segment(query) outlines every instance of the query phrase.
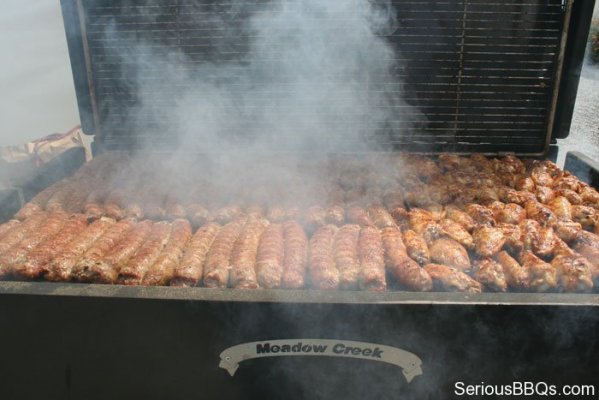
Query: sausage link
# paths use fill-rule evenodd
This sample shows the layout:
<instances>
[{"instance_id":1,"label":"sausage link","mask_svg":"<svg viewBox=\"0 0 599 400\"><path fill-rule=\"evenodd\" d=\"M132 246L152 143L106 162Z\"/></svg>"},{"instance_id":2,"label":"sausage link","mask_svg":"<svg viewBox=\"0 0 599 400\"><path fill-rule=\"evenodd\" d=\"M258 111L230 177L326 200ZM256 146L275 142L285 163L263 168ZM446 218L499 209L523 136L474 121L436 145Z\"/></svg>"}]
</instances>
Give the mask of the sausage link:
<instances>
[{"instance_id":1,"label":"sausage link","mask_svg":"<svg viewBox=\"0 0 599 400\"><path fill-rule=\"evenodd\" d=\"M175 196L169 195L166 200L165 205L165 210L167 218L171 220L185 219L187 216L187 211L185 207Z\"/></svg>"},{"instance_id":2,"label":"sausage link","mask_svg":"<svg viewBox=\"0 0 599 400\"><path fill-rule=\"evenodd\" d=\"M290 289L296 289L304 287L305 283L305 276L307 268L308 256L308 240L305 231L297 221L287 221L283 226L285 241L285 254L283 264L283 275L281 283L282 287Z\"/></svg>"},{"instance_id":3,"label":"sausage link","mask_svg":"<svg viewBox=\"0 0 599 400\"><path fill-rule=\"evenodd\" d=\"M125 195L125 190L121 188L115 189L109 192L104 202L104 209L107 216L114 219L119 220L125 218L126 214L123 206Z\"/></svg>"},{"instance_id":4,"label":"sausage link","mask_svg":"<svg viewBox=\"0 0 599 400\"><path fill-rule=\"evenodd\" d=\"M326 210L322 207L317 205L316 206L312 206L307 209L304 216L304 226L309 232L313 232L326 224L327 214Z\"/></svg>"},{"instance_id":5,"label":"sausage link","mask_svg":"<svg viewBox=\"0 0 599 400\"><path fill-rule=\"evenodd\" d=\"M96 219L102 217L105 213L103 205L106 193L104 188L98 188L100 189L92 190L86 199L84 207L84 211L86 215L89 219Z\"/></svg>"},{"instance_id":6,"label":"sausage link","mask_svg":"<svg viewBox=\"0 0 599 400\"><path fill-rule=\"evenodd\" d=\"M45 209L52 212L66 211L68 210L67 203L72 195L73 196L81 189L79 183L75 179L71 178L66 180L65 180L63 185L60 185L60 188L56 191L53 194L48 200L46 204Z\"/></svg>"},{"instance_id":7,"label":"sausage link","mask_svg":"<svg viewBox=\"0 0 599 400\"><path fill-rule=\"evenodd\" d=\"M213 218L209 210L199 203L192 203L186 207L186 214L190 219L190 220L194 226L200 227L212 220Z\"/></svg>"},{"instance_id":8,"label":"sausage link","mask_svg":"<svg viewBox=\"0 0 599 400\"><path fill-rule=\"evenodd\" d=\"M102 218L95 221L90 225L83 232L68 243L44 268L45 279L52 281L68 281L72 279L72 270L77 262L84 254L107 230L115 225L115 220L107 218Z\"/></svg>"},{"instance_id":9,"label":"sausage link","mask_svg":"<svg viewBox=\"0 0 599 400\"><path fill-rule=\"evenodd\" d=\"M347 218L348 222L352 224L357 224L361 226L373 226L374 224L372 220L369 215L368 211L365 208L358 206L353 205L348 209Z\"/></svg>"},{"instance_id":10,"label":"sausage link","mask_svg":"<svg viewBox=\"0 0 599 400\"><path fill-rule=\"evenodd\" d=\"M100 263L115 247L126 235L128 232L134 228L135 224L134 220L130 219L125 219L110 228L91 245L71 269L70 278L79 281L85 281L89 275L91 270L96 263Z\"/></svg>"},{"instance_id":11,"label":"sausage link","mask_svg":"<svg viewBox=\"0 0 599 400\"><path fill-rule=\"evenodd\" d=\"M200 228L194 235L186 246L180 263L176 268L170 283L171 286L196 286L202 279L204 271L204 265L209 250L215 237L220 229L220 225L213 223L208 223Z\"/></svg>"},{"instance_id":12,"label":"sausage link","mask_svg":"<svg viewBox=\"0 0 599 400\"><path fill-rule=\"evenodd\" d=\"M389 227L397 227L395 220L391 214L384 208L379 206L375 206L369 208L369 214L373 223L377 228L382 229Z\"/></svg>"},{"instance_id":13,"label":"sausage link","mask_svg":"<svg viewBox=\"0 0 599 400\"><path fill-rule=\"evenodd\" d=\"M231 256L231 268L229 280L229 286L237 288L258 288L257 267L257 256L262 235L268 224L267 221L258 217L248 219L234 245Z\"/></svg>"},{"instance_id":14,"label":"sausage link","mask_svg":"<svg viewBox=\"0 0 599 400\"><path fill-rule=\"evenodd\" d=\"M0 225L0 242L1 242L4 236L10 231L14 228L21 223L21 221L17 219L12 219L7 222Z\"/></svg>"},{"instance_id":15,"label":"sausage link","mask_svg":"<svg viewBox=\"0 0 599 400\"><path fill-rule=\"evenodd\" d=\"M135 225L135 227L127 232L121 240L119 240L115 247L109 250L106 256L98 260L87 268L83 270L76 270L75 274L78 281L83 282L106 283L116 283L119 271L125 264L138 250L143 244L152 229L152 221L146 220Z\"/></svg>"},{"instance_id":16,"label":"sausage link","mask_svg":"<svg viewBox=\"0 0 599 400\"><path fill-rule=\"evenodd\" d=\"M46 239L51 237L58 233L61 228L65 223L67 218L67 214L60 212L50 213L40 226L17 244L0 256L0 278L4 278L12 274L15 266L20 263L24 262L26 257L32 250Z\"/></svg>"},{"instance_id":17,"label":"sausage link","mask_svg":"<svg viewBox=\"0 0 599 400\"><path fill-rule=\"evenodd\" d=\"M360 271L360 261L358 253L358 243L360 232L360 226L355 224L341 226L335 237L333 247L336 267L339 271L339 288L353 290L358 289L358 283Z\"/></svg>"},{"instance_id":18,"label":"sausage link","mask_svg":"<svg viewBox=\"0 0 599 400\"><path fill-rule=\"evenodd\" d=\"M327 223L334 224L339 226L343 224L345 220L345 211L344 207L340 204L335 204L327 207L326 212L325 222Z\"/></svg>"},{"instance_id":19,"label":"sausage link","mask_svg":"<svg viewBox=\"0 0 599 400\"><path fill-rule=\"evenodd\" d=\"M85 216L81 214L74 214L65 223L60 232L44 241L32 251L28 254L25 261L16 265L13 272L17 277L27 279L38 279L43 273L47 263L51 261L53 257L59 253L67 244L81 233L87 226L87 220Z\"/></svg>"},{"instance_id":20,"label":"sausage link","mask_svg":"<svg viewBox=\"0 0 599 400\"><path fill-rule=\"evenodd\" d=\"M257 280L259 285L264 288L277 288L281 286L284 268L283 266L284 260L284 233L282 224L273 224L266 228L262 236L258 249L256 265Z\"/></svg>"},{"instance_id":21,"label":"sausage link","mask_svg":"<svg viewBox=\"0 0 599 400\"><path fill-rule=\"evenodd\" d=\"M151 266L155 263L168 242L172 231L172 225L165 221L161 221L154 224L145 242L136 253L119 272L117 283L128 285L136 285L140 284Z\"/></svg>"},{"instance_id":22,"label":"sausage link","mask_svg":"<svg viewBox=\"0 0 599 400\"><path fill-rule=\"evenodd\" d=\"M47 212L39 212L6 232L0 243L0 255L2 255L12 247L16 245L37 229L48 216Z\"/></svg>"},{"instance_id":23,"label":"sausage link","mask_svg":"<svg viewBox=\"0 0 599 400\"><path fill-rule=\"evenodd\" d=\"M35 214L45 209L46 204L51 197L66 184L65 181L60 181L48 187L40 192L35 196L19 210L15 216L15 218L22 221L29 218Z\"/></svg>"},{"instance_id":24,"label":"sausage link","mask_svg":"<svg viewBox=\"0 0 599 400\"><path fill-rule=\"evenodd\" d=\"M358 247L360 263L359 287L363 290L384 291L387 286L386 282L384 252L383 245L380 231L374 227L363 227L360 232Z\"/></svg>"},{"instance_id":25,"label":"sausage link","mask_svg":"<svg viewBox=\"0 0 599 400\"><path fill-rule=\"evenodd\" d=\"M231 256L233 248L244 224L244 220L236 220L226 225L219 231L212 244L207 256L204 273L204 286L211 288L222 288L227 287L229 281Z\"/></svg>"},{"instance_id":26,"label":"sausage link","mask_svg":"<svg viewBox=\"0 0 599 400\"><path fill-rule=\"evenodd\" d=\"M339 229L334 225L325 225L318 229L312 237L309 244L310 248L309 259L309 270L312 286L318 289L337 289L339 286L339 272L335 265L335 261L333 251L334 237Z\"/></svg>"},{"instance_id":27,"label":"sausage link","mask_svg":"<svg viewBox=\"0 0 599 400\"><path fill-rule=\"evenodd\" d=\"M173 276L175 270L178 265L183 253L183 250L192 235L191 225L186 219L176 219L172 224L172 232L168 243L154 264L150 268L143 279L142 285L167 285Z\"/></svg>"},{"instance_id":28,"label":"sausage link","mask_svg":"<svg viewBox=\"0 0 599 400\"><path fill-rule=\"evenodd\" d=\"M406 248L403 242L401 231L396 227L387 227L382 230L382 238L385 251L386 268L390 276L394 277L401 285L409 290L416 291L428 291L432 290L432 280L429 274L417 263L408 256Z\"/></svg>"}]
</instances>

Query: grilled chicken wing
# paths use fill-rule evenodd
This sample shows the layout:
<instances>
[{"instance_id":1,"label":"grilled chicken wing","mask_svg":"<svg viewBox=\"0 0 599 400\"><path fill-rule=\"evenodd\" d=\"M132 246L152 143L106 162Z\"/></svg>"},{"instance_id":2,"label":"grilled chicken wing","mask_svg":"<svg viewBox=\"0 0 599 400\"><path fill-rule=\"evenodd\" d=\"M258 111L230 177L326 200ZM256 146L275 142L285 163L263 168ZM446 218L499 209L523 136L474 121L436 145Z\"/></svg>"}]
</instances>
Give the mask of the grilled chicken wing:
<instances>
[{"instance_id":1,"label":"grilled chicken wing","mask_svg":"<svg viewBox=\"0 0 599 400\"><path fill-rule=\"evenodd\" d=\"M435 263L441 264L456 268L463 271L469 270L471 266L469 257L465 248L460 244L454 240L449 238L440 238L432 243L430 247L430 258Z\"/></svg>"},{"instance_id":2,"label":"grilled chicken wing","mask_svg":"<svg viewBox=\"0 0 599 400\"><path fill-rule=\"evenodd\" d=\"M555 289L557 286L557 272L554 267L534 255L531 251L525 250L520 257L520 261L522 266L527 272L530 278L530 289L537 292L546 292Z\"/></svg>"},{"instance_id":3,"label":"grilled chicken wing","mask_svg":"<svg viewBox=\"0 0 599 400\"><path fill-rule=\"evenodd\" d=\"M569 201L565 197L561 196L557 196L548 203L548 206L553 212L559 221L566 221L572 219L572 206Z\"/></svg>"},{"instance_id":4,"label":"grilled chicken wing","mask_svg":"<svg viewBox=\"0 0 599 400\"><path fill-rule=\"evenodd\" d=\"M488 258L487 259L477 260L474 264L474 271L473 275L475 279L486 287L489 291L503 292L507 291L507 280L502 265L492 259Z\"/></svg>"},{"instance_id":5,"label":"grilled chicken wing","mask_svg":"<svg viewBox=\"0 0 599 400\"><path fill-rule=\"evenodd\" d=\"M506 281L509 287L516 290L527 290L529 287L529 279L528 270L522 267L517 261L505 251L500 251L496 257L496 261L502 266Z\"/></svg>"},{"instance_id":6,"label":"grilled chicken wing","mask_svg":"<svg viewBox=\"0 0 599 400\"><path fill-rule=\"evenodd\" d=\"M536 198L537 196L538 201L544 204L548 204L550 201L554 199L556 195L552 189L546 186L537 186L535 192Z\"/></svg>"},{"instance_id":7,"label":"grilled chicken wing","mask_svg":"<svg viewBox=\"0 0 599 400\"><path fill-rule=\"evenodd\" d=\"M501 229L487 226L483 226L476 230L473 237L475 246L476 253L482 257L491 257L499 252L502 248L506 241L505 235Z\"/></svg>"},{"instance_id":8,"label":"grilled chicken wing","mask_svg":"<svg viewBox=\"0 0 599 400\"><path fill-rule=\"evenodd\" d=\"M523 247L522 232L519 226L512 224L501 223L496 226L503 232L505 239L505 246L510 250L515 253L520 251Z\"/></svg>"},{"instance_id":9,"label":"grilled chicken wing","mask_svg":"<svg viewBox=\"0 0 599 400\"><path fill-rule=\"evenodd\" d=\"M557 220L555 215L550 208L536 201L529 201L525 203L525 208L527 215L527 217L536 221L543 226L552 226Z\"/></svg>"},{"instance_id":10,"label":"grilled chicken wing","mask_svg":"<svg viewBox=\"0 0 599 400\"><path fill-rule=\"evenodd\" d=\"M430 275L433 281L433 286L436 290L475 293L480 293L482 290L482 285L468 275L458 269L438 264L428 264L423 267Z\"/></svg>"},{"instance_id":11,"label":"grilled chicken wing","mask_svg":"<svg viewBox=\"0 0 599 400\"><path fill-rule=\"evenodd\" d=\"M596 213L595 209L591 207L582 205L574 205L571 207L572 213L572 219L576 222L580 223L584 227L593 227L595 223L595 219Z\"/></svg>"},{"instance_id":12,"label":"grilled chicken wing","mask_svg":"<svg viewBox=\"0 0 599 400\"><path fill-rule=\"evenodd\" d=\"M526 212L520 205L513 203L508 203L497 213L496 218L497 222L502 223L515 224L519 224L522 220L526 219Z\"/></svg>"},{"instance_id":13,"label":"grilled chicken wing","mask_svg":"<svg viewBox=\"0 0 599 400\"><path fill-rule=\"evenodd\" d=\"M441 220L439 224L441 228L443 233L452 239L456 241L466 248L471 250L474 246L473 236L461 225L454 221L448 218Z\"/></svg>"},{"instance_id":14,"label":"grilled chicken wing","mask_svg":"<svg viewBox=\"0 0 599 400\"><path fill-rule=\"evenodd\" d=\"M571 221L558 221L555 225L555 232L559 238L563 240L568 243L574 241L582 230L582 225L579 223Z\"/></svg>"},{"instance_id":15,"label":"grilled chicken wing","mask_svg":"<svg viewBox=\"0 0 599 400\"><path fill-rule=\"evenodd\" d=\"M430 255L428 247L423 237L419 235L415 232L411 230L404 231L403 237L407 252L410 257L421 265L424 265L430 262Z\"/></svg>"},{"instance_id":16,"label":"grilled chicken wing","mask_svg":"<svg viewBox=\"0 0 599 400\"><path fill-rule=\"evenodd\" d=\"M472 218L476 224L490 226L495 226L495 221L493 212L489 208L476 204L468 204L466 207L466 211Z\"/></svg>"},{"instance_id":17,"label":"grilled chicken wing","mask_svg":"<svg viewBox=\"0 0 599 400\"><path fill-rule=\"evenodd\" d=\"M413 208L409 213L409 218L411 229L417 233L422 234L425 229L430 223L434 221L433 217L431 212L423 209L417 208Z\"/></svg>"},{"instance_id":18,"label":"grilled chicken wing","mask_svg":"<svg viewBox=\"0 0 599 400\"><path fill-rule=\"evenodd\" d=\"M452 220L460 225L469 232L472 232L476 224L474 220L470 215L463 211L462 211L454 206L448 206L444 209L446 210L447 218Z\"/></svg>"},{"instance_id":19,"label":"grilled chicken wing","mask_svg":"<svg viewBox=\"0 0 599 400\"><path fill-rule=\"evenodd\" d=\"M587 292L593 290L593 266L586 258L569 248L566 243L558 239L555 251L556 255L550 263L556 269L558 277L558 282L560 289L566 292Z\"/></svg>"}]
</instances>

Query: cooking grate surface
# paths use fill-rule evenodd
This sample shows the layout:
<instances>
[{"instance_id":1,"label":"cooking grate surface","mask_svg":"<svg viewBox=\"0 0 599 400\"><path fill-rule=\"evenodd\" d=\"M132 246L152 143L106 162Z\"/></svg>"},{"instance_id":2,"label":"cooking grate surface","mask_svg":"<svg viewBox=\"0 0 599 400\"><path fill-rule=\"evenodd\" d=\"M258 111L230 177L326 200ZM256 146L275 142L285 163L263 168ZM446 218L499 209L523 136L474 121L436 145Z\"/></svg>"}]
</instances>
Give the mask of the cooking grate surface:
<instances>
[{"instance_id":1,"label":"cooking grate surface","mask_svg":"<svg viewBox=\"0 0 599 400\"><path fill-rule=\"evenodd\" d=\"M394 29L380 34L398 49L392 75L403 83L381 81L381 76L362 76L369 83L365 95L370 96L382 87L388 92L402 91L406 104L397 105L397 118L391 118L383 129L374 126L365 133L369 139L390 149L407 149L417 151L493 152L512 151L521 154L543 153L550 132L549 125L557 62L566 8L561 0L533 0L403 1L393 0L398 17ZM167 74L178 73L159 61L140 63L150 53L163 55L165 60L175 51L184 54L177 67L189 77L194 77L198 65L226 61L243 67L248 61L248 47L253 34L244 29L243 21L269 6L270 0L142 0L129 1L98 0L79 3L85 24L84 40L88 48L88 69L93 87L91 93L96 115L95 123L83 127L90 133L99 133L100 140L107 148L122 148L146 139L163 147L173 143L177 133L164 122L181 103L178 94L188 83L165 78ZM340 15L330 40L351 31L356 15ZM293 95L285 81L269 88ZM150 83L142 94L135 82ZM281 50L274 46L269 53L275 60ZM201 76L206 80L216 82L219 74ZM256 96L271 96L276 93L257 90ZM344 135L342 124L338 132L331 128L331 135ZM245 5L242 12L231 11L240 3ZM141 72L139 81L134 80L133 70ZM301 108L288 111L301 114ZM345 94L341 90L338 95L342 100ZM307 113L303 116L308 119L314 116ZM130 118L135 110L138 118Z\"/></svg>"}]
</instances>

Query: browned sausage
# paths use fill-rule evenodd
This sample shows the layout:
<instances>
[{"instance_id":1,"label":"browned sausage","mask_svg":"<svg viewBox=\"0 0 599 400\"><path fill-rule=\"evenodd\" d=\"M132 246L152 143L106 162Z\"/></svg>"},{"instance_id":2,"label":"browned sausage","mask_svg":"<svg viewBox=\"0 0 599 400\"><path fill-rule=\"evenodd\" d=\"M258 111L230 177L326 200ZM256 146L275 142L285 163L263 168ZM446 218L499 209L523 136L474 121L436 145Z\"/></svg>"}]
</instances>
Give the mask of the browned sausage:
<instances>
[{"instance_id":1,"label":"browned sausage","mask_svg":"<svg viewBox=\"0 0 599 400\"><path fill-rule=\"evenodd\" d=\"M373 226L374 224L368 212L365 208L355 205L348 208L347 218L348 222L362 226Z\"/></svg>"},{"instance_id":2,"label":"browned sausage","mask_svg":"<svg viewBox=\"0 0 599 400\"><path fill-rule=\"evenodd\" d=\"M176 268L170 283L171 286L196 286L202 279L204 271L204 265L209 250L215 237L220 229L220 225L213 223L208 223L199 229L190 240L185 248L180 264Z\"/></svg>"},{"instance_id":3,"label":"browned sausage","mask_svg":"<svg viewBox=\"0 0 599 400\"><path fill-rule=\"evenodd\" d=\"M125 219L107 229L95 242L93 242L81 257L72 265L70 259L65 263L68 268L69 274L69 279L80 280L84 281L92 268L97 263L102 262L105 256L111 252L115 247L135 225L134 219Z\"/></svg>"},{"instance_id":4,"label":"browned sausage","mask_svg":"<svg viewBox=\"0 0 599 400\"><path fill-rule=\"evenodd\" d=\"M231 269L229 278L231 287L240 288L258 288L257 267L257 257L259 244L263 233L268 224L267 220L257 217L255 218L249 218L236 241L231 254Z\"/></svg>"},{"instance_id":5,"label":"browned sausage","mask_svg":"<svg viewBox=\"0 0 599 400\"><path fill-rule=\"evenodd\" d=\"M167 285L172 278L181 258L185 247L192 234L191 225L186 219L175 219L172 224L172 232L166 246L154 264L150 268L143 279L142 285Z\"/></svg>"},{"instance_id":6,"label":"browned sausage","mask_svg":"<svg viewBox=\"0 0 599 400\"><path fill-rule=\"evenodd\" d=\"M290 289L296 289L304 287L308 258L308 240L305 231L297 221L287 221L283 226L285 242L285 246L283 266L283 274L281 283L282 287Z\"/></svg>"},{"instance_id":7,"label":"browned sausage","mask_svg":"<svg viewBox=\"0 0 599 400\"><path fill-rule=\"evenodd\" d=\"M256 267L257 279L260 286L264 288L277 288L281 286L284 268L283 266L284 258L284 235L283 226L279 224L273 224L266 228L263 234L259 244L257 256Z\"/></svg>"},{"instance_id":8,"label":"browned sausage","mask_svg":"<svg viewBox=\"0 0 599 400\"><path fill-rule=\"evenodd\" d=\"M61 184L59 189L53 193L53 194L48 200L45 207L47 211L57 212L62 211L68 211L67 204L70 197L74 195L81 190L79 183L75 179L71 178L64 181L63 180L64 184Z\"/></svg>"},{"instance_id":9,"label":"browned sausage","mask_svg":"<svg viewBox=\"0 0 599 400\"><path fill-rule=\"evenodd\" d=\"M125 195L125 190L121 188L112 190L107 196L104 202L104 209L107 216L119 220L125 218L126 214L123 206Z\"/></svg>"},{"instance_id":10,"label":"browned sausage","mask_svg":"<svg viewBox=\"0 0 599 400\"><path fill-rule=\"evenodd\" d=\"M319 206L310 206L306 211L304 217L304 225L306 229L310 232L312 232L326 224L327 212L323 207Z\"/></svg>"},{"instance_id":11,"label":"browned sausage","mask_svg":"<svg viewBox=\"0 0 599 400\"><path fill-rule=\"evenodd\" d=\"M30 234L36 230L49 215L45 212L40 212L35 214L20 224L18 224L6 232L0 243L0 255L4 254L8 250L26 238Z\"/></svg>"},{"instance_id":12,"label":"browned sausage","mask_svg":"<svg viewBox=\"0 0 599 400\"><path fill-rule=\"evenodd\" d=\"M75 268L73 274L76 280L83 282L108 283L116 283L119 271L124 265L137 251L142 246L152 227L152 221L146 220L139 223L132 229L126 233L113 249L110 249L107 255L101 259L83 269Z\"/></svg>"},{"instance_id":13,"label":"browned sausage","mask_svg":"<svg viewBox=\"0 0 599 400\"><path fill-rule=\"evenodd\" d=\"M169 240L172 229L172 225L165 221L161 221L154 224L150 233L147 239L140 249L136 253L127 263L127 264L120 269L117 281L118 283L128 285L136 285L140 284L151 266L155 263Z\"/></svg>"},{"instance_id":14,"label":"browned sausage","mask_svg":"<svg viewBox=\"0 0 599 400\"><path fill-rule=\"evenodd\" d=\"M385 291L387 285L386 283L384 251L380 230L374 227L363 227L360 232L358 247L360 262L359 285L362 290Z\"/></svg>"},{"instance_id":15,"label":"browned sausage","mask_svg":"<svg viewBox=\"0 0 599 400\"><path fill-rule=\"evenodd\" d=\"M382 238L385 251L386 268L390 275L396 279L401 285L409 290L418 291L428 291L432 290L432 281L430 275L417 263L408 256L406 248L404 244L400 230L396 227L387 227L382 230Z\"/></svg>"},{"instance_id":16,"label":"browned sausage","mask_svg":"<svg viewBox=\"0 0 599 400\"><path fill-rule=\"evenodd\" d=\"M114 219L102 218L95 221L82 232L68 243L64 247L44 268L45 278L51 281L69 281L72 277L72 269L80 258L102 234L115 224Z\"/></svg>"},{"instance_id":17,"label":"browned sausage","mask_svg":"<svg viewBox=\"0 0 599 400\"><path fill-rule=\"evenodd\" d=\"M335 261L333 251L334 238L338 228L334 225L325 225L318 229L313 235L309 244L310 248L309 259L309 272L312 286L318 289L337 289L339 286L339 272L335 265Z\"/></svg>"},{"instance_id":18,"label":"browned sausage","mask_svg":"<svg viewBox=\"0 0 599 400\"><path fill-rule=\"evenodd\" d=\"M190 220L194 226L202 226L212 220L213 218L209 210L200 203L192 203L186 207L186 213Z\"/></svg>"},{"instance_id":19,"label":"browned sausage","mask_svg":"<svg viewBox=\"0 0 599 400\"><path fill-rule=\"evenodd\" d=\"M226 225L219 231L212 244L206 259L204 271L204 286L211 288L222 288L227 287L229 280L230 263L232 251L236 240L239 235L244 224L244 220L236 220Z\"/></svg>"},{"instance_id":20,"label":"browned sausage","mask_svg":"<svg viewBox=\"0 0 599 400\"><path fill-rule=\"evenodd\" d=\"M45 240L50 238L57 234L67 220L67 214L60 212L51 212L48 216L39 227L39 228L31 232L21 241L0 256L0 278L4 278L12 273L15 266L25 261L26 256L37 246Z\"/></svg>"},{"instance_id":21,"label":"browned sausage","mask_svg":"<svg viewBox=\"0 0 599 400\"><path fill-rule=\"evenodd\" d=\"M53 257L59 253L67 244L81 233L87 226L87 221L85 216L81 214L73 214L66 222L58 234L50 237L28 254L24 262L15 265L13 272L17 277L27 279L36 279L41 276L47 263L51 261Z\"/></svg>"},{"instance_id":22,"label":"browned sausage","mask_svg":"<svg viewBox=\"0 0 599 400\"><path fill-rule=\"evenodd\" d=\"M96 219L102 217L105 213L103 205L106 196L106 192L105 188L97 188L99 189L92 190L86 199L84 207L84 211L87 217L91 219Z\"/></svg>"},{"instance_id":23,"label":"browned sausage","mask_svg":"<svg viewBox=\"0 0 599 400\"><path fill-rule=\"evenodd\" d=\"M358 253L358 243L360 232L360 226L355 224L341 226L335 237L333 247L335 262L337 268L339 272L339 287L342 289L358 289L360 269L360 261Z\"/></svg>"},{"instance_id":24,"label":"browned sausage","mask_svg":"<svg viewBox=\"0 0 599 400\"><path fill-rule=\"evenodd\" d=\"M391 214L384 208L379 206L374 206L369 208L369 214L374 225L380 229L383 229L389 227L397 227L395 220Z\"/></svg>"},{"instance_id":25,"label":"browned sausage","mask_svg":"<svg viewBox=\"0 0 599 400\"><path fill-rule=\"evenodd\" d=\"M7 222L0 225L0 242L1 242L4 236L10 231L18 225L20 224L20 220L16 219L12 219Z\"/></svg>"},{"instance_id":26,"label":"browned sausage","mask_svg":"<svg viewBox=\"0 0 599 400\"><path fill-rule=\"evenodd\" d=\"M64 181L60 181L48 187L40 192L35 196L19 210L15 216L16 219L20 220L24 220L29 218L35 214L45 209L45 205L52 196L67 183Z\"/></svg>"}]
</instances>

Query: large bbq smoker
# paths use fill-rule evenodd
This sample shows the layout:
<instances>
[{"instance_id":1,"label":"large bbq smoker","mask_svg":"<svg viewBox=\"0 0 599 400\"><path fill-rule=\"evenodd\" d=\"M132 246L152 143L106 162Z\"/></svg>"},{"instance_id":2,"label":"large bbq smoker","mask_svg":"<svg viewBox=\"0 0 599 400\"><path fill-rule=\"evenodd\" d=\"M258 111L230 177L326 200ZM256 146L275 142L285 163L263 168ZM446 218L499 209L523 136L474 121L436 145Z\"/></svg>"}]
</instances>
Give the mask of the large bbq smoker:
<instances>
[{"instance_id":1,"label":"large bbq smoker","mask_svg":"<svg viewBox=\"0 0 599 400\"><path fill-rule=\"evenodd\" d=\"M497 264L488 260L461 283L443 281L448 266L424 267L436 285L420 293L392 283L382 292L379 283L360 278L360 288L372 290L323 290L314 283L298 289L257 289L114 285L67 282L16 268L11 280L0 282L0 340L5 344L0 362L0 397L8 399L223 399L349 399L452 399L457 381L468 385L543 382L554 386L598 383L599 295L591 280L582 277L569 286L565 278L549 290L500 290L481 270ZM553 0L457 1L392 1L395 22L391 29L375 32L396 49L401 63L394 69L409 111L401 116L411 124L393 126L393 120L370 136L388 160L403 152L402 159L457 170L475 165L516 165L527 171L544 164L557 176L565 176L546 162L558 153L556 141L568 134L594 2ZM181 65L191 77L200 65L244 60L252 37L241 29L245 20L283 2L264 0L227 1L203 0L61 0L83 130L95 135L94 154L112 161L140 157L151 163L176 149L176 135L171 136L164 116L175 114L178 87L160 87L150 96L131 80L132 70L155 82L176 71L146 61L147 51L184 54ZM554 267L555 257L579 257L573 251L586 251L582 269L596 265L594 225L589 214L578 218L588 225L569 220L555 222L554 254L544 254L540 244L550 228L534 221L528 223L523 246L531 246L528 264ZM567 177L559 195L583 212L597 185L594 162L579 154L568 154L566 168L579 178ZM403 211L393 215L403 230L415 228L410 218L419 198L414 190ZM540 207L520 207L543 222L549 208L528 199ZM366 247L378 228L361 228L358 241ZM474 206L467 214L478 223L493 216ZM432 242L448 234L425 228L421 235ZM201 160L206 149L199 143L184 154ZM19 261L25 266L44 258L33 250ZM494 237L474 234L477 246L488 248ZM525 179L522 187L505 195L517 203L529 181ZM333 240L330 232L315 227L306 240L319 236ZM375 91L385 84L373 76L363 76ZM12 225L27 224L34 238L36 223L25 219ZM68 222L83 232L82 225L95 223L79 219ZM145 113L130 118L143 100ZM381 254L359 260L378 264ZM342 154L318 155L347 162ZM74 189L64 201L73 201L80 193ZM372 153L349 155L357 159L372 157ZM545 201L561 211L564 203ZM96 181L81 186L93 192ZM373 7L386 7L389 3L373 1ZM313 153L300 153L299 158L312 159ZM543 189L532 198L551 195ZM500 256L512 261L515 251ZM312 256L312 263L326 262ZM427 213L444 212L433 207ZM134 229L149 230L140 223ZM360 242L363 230L369 237ZM87 174L85 167L75 177Z\"/></svg>"}]
</instances>

